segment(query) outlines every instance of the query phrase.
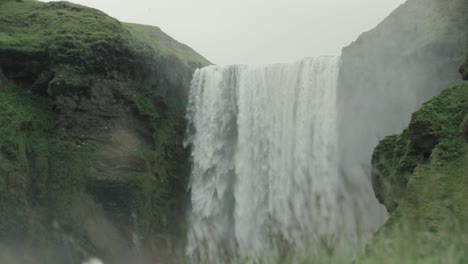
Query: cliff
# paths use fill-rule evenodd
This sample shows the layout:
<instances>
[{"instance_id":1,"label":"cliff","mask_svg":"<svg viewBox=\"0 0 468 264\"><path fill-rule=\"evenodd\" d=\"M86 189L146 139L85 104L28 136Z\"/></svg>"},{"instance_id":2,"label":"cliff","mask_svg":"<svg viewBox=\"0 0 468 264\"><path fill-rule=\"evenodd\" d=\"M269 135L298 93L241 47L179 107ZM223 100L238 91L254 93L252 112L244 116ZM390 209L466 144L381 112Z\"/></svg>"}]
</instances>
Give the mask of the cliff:
<instances>
[{"instance_id":1,"label":"cliff","mask_svg":"<svg viewBox=\"0 0 468 264\"><path fill-rule=\"evenodd\" d=\"M370 96L381 96L385 100L372 103L369 100L362 110L381 111L377 105L381 104L386 113L378 113L383 119L378 121L376 113L363 114L365 121L358 121L361 125L366 124L376 126L368 129L375 132L393 134L384 138L379 133L377 139L382 139L373 151L371 178L376 197L385 206L391 217L381 226L369 245L365 254L359 258L359 263L393 262L398 263L467 263L468 257L465 251L468 241L466 236L468 216L467 178L468 166L468 84L462 81L467 79L468 19L467 15L468 1L451 1L428 1L426 8L419 3L420 11L432 7L438 16L419 18L427 21L427 28L425 45L419 46L402 62L398 54L394 54L396 59L390 59L386 62L391 66L386 72L391 72L394 79L386 79L388 73L377 75L388 84L381 84L385 90L378 88ZM400 8L417 7L418 1L409 1ZM417 108L412 115L407 115L413 107ZM401 122L410 117L403 128ZM419 100L427 101L419 107ZM458 71L462 76L451 76ZM367 77L373 83L377 82L371 77ZM385 123L380 130L381 122ZM433 51L430 47L438 47Z\"/></svg>"},{"instance_id":2,"label":"cliff","mask_svg":"<svg viewBox=\"0 0 468 264\"><path fill-rule=\"evenodd\" d=\"M408 0L374 29L361 35L357 40L343 50L338 91L338 135L341 171L346 182L363 198L356 203L363 203L371 212L363 212L368 215L365 225L378 226L381 220L371 218L378 211L370 182L371 158L374 147L387 135L399 133L407 126L412 114L424 103L444 89L461 81L458 70L465 58L468 47L468 2L464 0ZM401 169L409 175L413 169L412 160L406 160ZM398 199L385 201L391 212L398 204ZM398 137L391 138L392 142L402 141L408 136L404 134ZM410 150L402 147L394 151L405 153ZM392 187L397 196L404 191ZM404 183L405 177L396 180ZM384 144L393 144L387 140ZM381 202L382 198L377 194Z\"/></svg>"},{"instance_id":3,"label":"cliff","mask_svg":"<svg viewBox=\"0 0 468 264\"><path fill-rule=\"evenodd\" d=\"M467 110L466 98L468 95L465 83L445 90L439 95L424 104L418 111L413 114L409 127L400 134L387 137L378 144L373 153L372 164L373 169L372 173L373 187L379 201L384 204L389 212L394 212L398 205L400 200L404 197L408 183L415 171L421 164L451 162L457 159L464 150L464 143L460 138L468 139L468 128L465 115ZM459 69L464 77L464 68L467 62Z\"/></svg>"},{"instance_id":4,"label":"cliff","mask_svg":"<svg viewBox=\"0 0 468 264\"><path fill-rule=\"evenodd\" d=\"M462 75L464 80L468 80L468 56L467 54L467 58L463 65L461 66L459 71Z\"/></svg>"},{"instance_id":5,"label":"cliff","mask_svg":"<svg viewBox=\"0 0 468 264\"><path fill-rule=\"evenodd\" d=\"M465 82L446 89L429 101L413 114L409 126L400 134L386 137L375 149L372 160L372 178L375 192L379 199L392 214L389 220L382 226L370 245L366 254L362 259L362 263L374 263L378 261L391 259L397 262L408 261L413 263L425 259L431 263L466 263L468 256L465 249L468 244L466 236L468 229L468 177L468 83Z\"/></svg>"},{"instance_id":6,"label":"cliff","mask_svg":"<svg viewBox=\"0 0 468 264\"><path fill-rule=\"evenodd\" d=\"M434 221L432 228L437 228L436 222L441 218L455 216L455 219L463 216L468 207L464 200L464 191L468 186L465 185L468 160L466 156L468 105L468 84L460 84L445 90L439 95L424 104L418 111L413 114L409 127L402 134L386 137L375 149L372 160L373 168L372 176L376 194L391 212L408 210L410 204L415 211L425 214L424 208L445 207L454 211L428 217ZM460 225L464 225L465 219L460 219ZM411 214L402 213L409 217ZM397 207L400 201L404 202Z\"/></svg>"},{"instance_id":7,"label":"cliff","mask_svg":"<svg viewBox=\"0 0 468 264\"><path fill-rule=\"evenodd\" d=\"M97 10L65 2L44 3L30 0L10 1L1 0L0 5L0 215L0 260L14 262L7 257L21 251L19 263L79 263L90 256L98 256L113 263L133 263L136 255L143 259L148 252L157 253L158 257L168 259L180 241L174 239L185 233L186 183L189 175L188 154L182 145L185 130L184 117L188 88L193 69L210 63L187 46L177 42L155 27L122 23Z\"/></svg>"}]
</instances>

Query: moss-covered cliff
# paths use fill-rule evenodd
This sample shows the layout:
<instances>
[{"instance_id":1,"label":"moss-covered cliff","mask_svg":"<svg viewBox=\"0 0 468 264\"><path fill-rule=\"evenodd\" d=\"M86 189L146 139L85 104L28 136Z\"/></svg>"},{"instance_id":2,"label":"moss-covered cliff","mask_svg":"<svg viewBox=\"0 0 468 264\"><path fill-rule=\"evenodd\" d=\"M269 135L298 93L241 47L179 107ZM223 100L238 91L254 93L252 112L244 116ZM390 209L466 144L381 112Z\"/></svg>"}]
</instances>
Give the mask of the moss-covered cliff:
<instances>
[{"instance_id":1,"label":"moss-covered cliff","mask_svg":"<svg viewBox=\"0 0 468 264\"><path fill-rule=\"evenodd\" d=\"M393 12L374 29L361 35L358 39L343 50L338 89L338 143L341 169L348 182L363 198L357 203L364 203L366 208L372 208L378 203L373 200L372 186L369 184L370 162L374 147L387 135L399 133L407 126L412 114L425 102L437 94L443 89L462 81L457 71L465 58L468 47L468 0L408 0ZM413 168L412 160L402 160L402 174L411 173ZM407 134L386 140L387 145L404 140ZM403 146L395 151L397 154L413 151ZM395 188L390 191L398 193L403 191ZM367 215L375 215L376 208ZM405 178L398 178L399 182Z\"/></svg>"},{"instance_id":2,"label":"moss-covered cliff","mask_svg":"<svg viewBox=\"0 0 468 264\"><path fill-rule=\"evenodd\" d=\"M414 207L419 206L421 210L411 210L412 213L416 212L424 214L424 208L429 209L441 208L445 207L454 209L454 213L431 212L440 216L427 217L435 221L440 217L463 216L468 209L468 197L463 197L468 187L465 175L468 171L466 155L466 127L468 115L468 84L461 84L445 90L439 95L423 105L421 109L414 113L409 126L402 134L387 137L376 147L373 157L373 180L375 192L380 201L384 203L390 212L394 212L397 207L400 212L410 205ZM398 206L402 200L404 205ZM406 211L403 215L410 216ZM433 202L446 204L431 204Z\"/></svg>"},{"instance_id":3,"label":"moss-covered cliff","mask_svg":"<svg viewBox=\"0 0 468 264\"><path fill-rule=\"evenodd\" d=\"M466 248L468 244L468 178L468 83L462 83L447 89L426 103L414 114L408 127L402 134L386 137L375 149L372 160L373 169L372 178L376 195L392 214L389 220L382 226L370 245L367 253L362 259L361 263L373 263L390 259L396 262L406 261L413 263L466 263L468 259Z\"/></svg>"},{"instance_id":4,"label":"moss-covered cliff","mask_svg":"<svg viewBox=\"0 0 468 264\"><path fill-rule=\"evenodd\" d=\"M65 2L43 3L31 0L13 1L1 0L0 5L0 256L0 261L12 252L21 252L21 263L79 263L93 254L115 263L132 263L134 255L144 256L149 251L165 258L180 242L173 238L184 232L186 185L189 172L187 153L182 144L184 133L184 115L188 87L193 69L208 64L205 59L186 46L175 41L157 28L132 24L123 24L99 11Z\"/></svg>"}]
</instances>

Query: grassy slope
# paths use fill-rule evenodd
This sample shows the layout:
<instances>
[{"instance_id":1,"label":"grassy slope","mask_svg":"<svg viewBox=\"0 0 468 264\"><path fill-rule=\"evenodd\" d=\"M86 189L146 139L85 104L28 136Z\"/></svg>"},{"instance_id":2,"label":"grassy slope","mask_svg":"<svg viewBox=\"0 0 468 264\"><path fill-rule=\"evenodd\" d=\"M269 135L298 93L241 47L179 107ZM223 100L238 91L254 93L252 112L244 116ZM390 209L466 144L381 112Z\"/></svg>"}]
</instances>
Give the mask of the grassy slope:
<instances>
[{"instance_id":1,"label":"grassy slope","mask_svg":"<svg viewBox=\"0 0 468 264\"><path fill-rule=\"evenodd\" d=\"M186 45L178 42L166 34L159 28L154 26L142 25L130 23L124 23L124 27L128 29L134 38L139 40L145 43L162 55L165 56L176 56L188 65L206 65L210 64L209 61L204 58L197 53L192 49Z\"/></svg>"},{"instance_id":2,"label":"grassy slope","mask_svg":"<svg viewBox=\"0 0 468 264\"><path fill-rule=\"evenodd\" d=\"M413 115L409 128L400 135L388 137L375 149L373 161L374 170L373 181L388 187L387 192L381 194L388 209L393 212L392 216L379 232L371 245L367 256L363 257L362 262L367 263L383 262L388 263L465 263L468 259L465 249L468 244L468 192L468 149L466 124L468 120L468 84L461 84L447 89L427 103ZM403 184L394 184L400 181L397 177L404 177ZM398 208L387 200L398 201ZM409 163L412 171L407 170Z\"/></svg>"},{"instance_id":3,"label":"grassy slope","mask_svg":"<svg viewBox=\"0 0 468 264\"><path fill-rule=\"evenodd\" d=\"M119 21L106 15L100 11L82 6L65 2L46 4L32 0L24 0L20 2L3 0L0 4L2 5L0 24L1 29L0 36L0 49L35 51L41 51L45 48L57 48L52 43L58 45L57 41L67 43L66 50L57 50L57 52L64 52L67 56L78 55L91 55L93 47L103 44L117 44L132 48L138 48L136 41L144 42L146 46L151 47L155 52L164 56L175 56L187 64L205 65L210 64L207 60L187 46L176 41L156 27L126 23L122 25ZM64 10L57 10L56 6L62 6Z\"/></svg>"},{"instance_id":4,"label":"grassy slope","mask_svg":"<svg viewBox=\"0 0 468 264\"><path fill-rule=\"evenodd\" d=\"M38 1L27 0L19 2L13 1L3 1L1 10L2 18L1 47L4 48L31 51L41 50L49 44L58 35L71 36L70 42L82 42L91 45L100 41L114 39L129 40L129 35L120 29L119 22L111 17L105 16L100 11L73 4L67 4L60 2L49 4L45 4ZM63 7L63 10L58 10L54 7ZM81 23L75 23L78 19Z\"/></svg>"}]
</instances>

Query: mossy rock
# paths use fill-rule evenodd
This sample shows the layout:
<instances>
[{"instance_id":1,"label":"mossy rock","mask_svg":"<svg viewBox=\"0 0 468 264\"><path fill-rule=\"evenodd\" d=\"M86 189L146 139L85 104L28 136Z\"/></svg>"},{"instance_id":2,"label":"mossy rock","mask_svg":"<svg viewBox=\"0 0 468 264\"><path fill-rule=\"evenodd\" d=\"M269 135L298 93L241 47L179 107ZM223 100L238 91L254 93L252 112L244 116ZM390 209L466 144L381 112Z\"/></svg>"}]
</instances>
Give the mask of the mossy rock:
<instances>
[{"instance_id":1,"label":"mossy rock","mask_svg":"<svg viewBox=\"0 0 468 264\"><path fill-rule=\"evenodd\" d=\"M465 62L460 68L460 73L461 73L464 80L468 80L468 55L467 53L467 58Z\"/></svg>"},{"instance_id":2,"label":"mossy rock","mask_svg":"<svg viewBox=\"0 0 468 264\"><path fill-rule=\"evenodd\" d=\"M408 129L406 130L400 135L396 135L390 136L381 141L379 145L375 149L372 160L372 180L373 186L376 196L380 203L384 204L389 212L393 212L398 206L398 204L406 189L407 183L414 170L417 165L422 153L418 153L411 142Z\"/></svg>"},{"instance_id":3,"label":"mossy rock","mask_svg":"<svg viewBox=\"0 0 468 264\"><path fill-rule=\"evenodd\" d=\"M407 127L412 115L423 103L428 101L444 89L462 82L458 70L465 60L468 47L468 1L464 0L408 0L396 9L374 29L364 33L354 42L347 47L342 52L337 94L338 116L338 149L340 166L344 172L342 177L348 177L353 181L360 178L365 183L369 172L368 165L375 147L385 136L400 133ZM405 160L400 154L411 151L412 146L397 145L400 147L389 146L393 152L387 151L384 159L388 159L390 163L399 163ZM406 175L391 181L395 183L392 192L399 193L404 192L407 173L411 173L411 167L402 172L388 172ZM379 198L392 211L398 205L399 195L392 196L385 203L380 193ZM401 137L417 137L417 129L424 129L424 123L418 123ZM424 138L420 140L428 146L419 146L429 150L437 138L430 133L423 136L432 138L432 142ZM370 193L365 184L360 184L362 194ZM431 154L427 151L416 150L422 156ZM387 140L388 145L392 145L391 140L403 141L395 137ZM380 164L378 170L384 170L384 164ZM408 161L418 157L410 155ZM377 180L373 184L382 185Z\"/></svg>"},{"instance_id":4,"label":"mossy rock","mask_svg":"<svg viewBox=\"0 0 468 264\"><path fill-rule=\"evenodd\" d=\"M430 101L424 104L420 110L414 113L409 128L400 135L391 136L382 141L376 148L373 158L373 181L376 194L385 205L389 211L394 213L392 219L400 215L412 220L421 222L420 227L425 226L427 230L436 231L441 228L447 223L452 221L456 222L456 226L464 229L468 228L464 223L468 222L468 208L466 191L468 187L468 162L466 132L468 113L468 84L461 84L447 89Z\"/></svg>"},{"instance_id":5,"label":"mossy rock","mask_svg":"<svg viewBox=\"0 0 468 264\"><path fill-rule=\"evenodd\" d=\"M404 130L402 134L385 138L375 149L372 162L373 168L372 178L376 195L389 211L393 212L398 206L399 202L405 195L408 181L412 176L416 168L438 165L452 162L465 154L464 132L465 118L468 114L468 85L462 84L448 89L430 101L424 104L420 110L414 113L408 129Z\"/></svg>"},{"instance_id":6,"label":"mossy rock","mask_svg":"<svg viewBox=\"0 0 468 264\"><path fill-rule=\"evenodd\" d=\"M409 127L402 134L387 137L376 147L373 157L373 179L374 189L378 198L387 208L391 215L389 219L379 230L368 246L366 253L360 257L357 263L374 263L378 262L391 263L465 263L468 259L465 249L468 245L468 201L468 142L467 137L468 105L468 84L464 83L447 89L422 106L420 110L414 113Z\"/></svg>"},{"instance_id":7,"label":"mossy rock","mask_svg":"<svg viewBox=\"0 0 468 264\"><path fill-rule=\"evenodd\" d=\"M21 263L80 263L89 256L96 255L111 263L131 263L139 261L134 257L158 250L161 256L168 257L176 248L176 238L185 234L185 211L189 170L188 150L183 147L185 127L184 115L190 79L195 68L207 65L208 61L188 47L174 40L155 27L122 23L97 10L65 2L44 3L32 0L0 1L0 134L0 244L16 243L29 257L17 261Z\"/></svg>"}]
</instances>

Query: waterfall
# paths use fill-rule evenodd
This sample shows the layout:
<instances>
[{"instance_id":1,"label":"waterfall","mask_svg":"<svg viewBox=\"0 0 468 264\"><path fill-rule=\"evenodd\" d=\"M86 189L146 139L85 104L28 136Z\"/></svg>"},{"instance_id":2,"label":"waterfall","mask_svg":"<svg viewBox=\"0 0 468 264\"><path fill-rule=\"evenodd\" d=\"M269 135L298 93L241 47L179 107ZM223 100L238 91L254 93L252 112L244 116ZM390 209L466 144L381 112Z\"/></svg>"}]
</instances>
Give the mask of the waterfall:
<instances>
[{"instance_id":1,"label":"waterfall","mask_svg":"<svg viewBox=\"0 0 468 264\"><path fill-rule=\"evenodd\" d=\"M191 202L187 248L187 254L194 263L226 263L234 258L264 259L273 258L287 248L307 250L332 239L343 227L344 216L343 208L344 183L340 179L337 166L336 93L340 57L319 57L304 59L296 63L259 66L209 66L196 71L192 80L187 113L188 124L187 143L192 147Z\"/></svg>"}]
</instances>

